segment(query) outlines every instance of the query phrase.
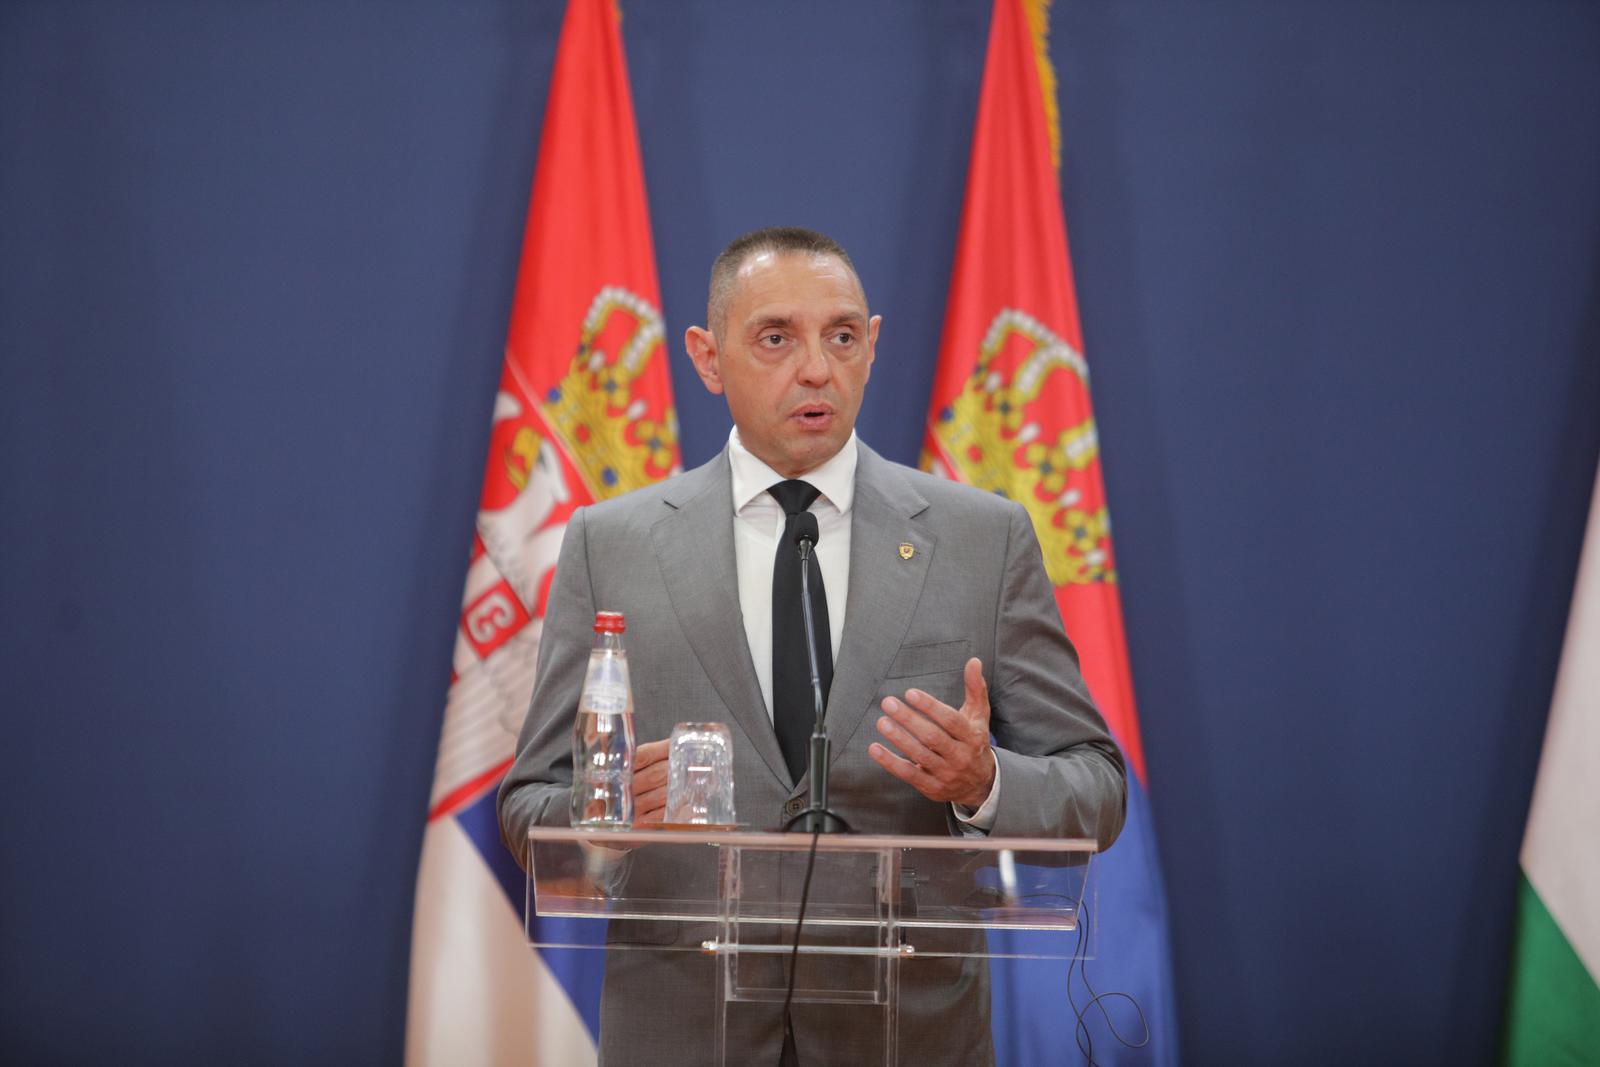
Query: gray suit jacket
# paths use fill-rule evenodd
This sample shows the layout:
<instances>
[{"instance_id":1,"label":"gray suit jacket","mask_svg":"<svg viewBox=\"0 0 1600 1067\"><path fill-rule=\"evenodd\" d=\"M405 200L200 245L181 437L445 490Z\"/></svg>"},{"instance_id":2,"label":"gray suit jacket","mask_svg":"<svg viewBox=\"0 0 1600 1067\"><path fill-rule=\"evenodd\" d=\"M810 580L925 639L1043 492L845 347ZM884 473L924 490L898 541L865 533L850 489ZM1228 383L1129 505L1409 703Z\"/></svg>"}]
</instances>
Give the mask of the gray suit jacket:
<instances>
[{"instance_id":1,"label":"gray suit jacket","mask_svg":"<svg viewBox=\"0 0 1600 1067\"><path fill-rule=\"evenodd\" d=\"M826 712L832 747L829 802L858 831L943 835L958 831L949 805L931 802L878 767L867 754L880 700L915 686L956 707L964 700L962 667L974 654L984 661L1001 785L994 835L1095 838L1106 848L1122 828L1126 786L1122 758L1090 699L1058 612L1028 514L1014 502L888 462L862 444L857 468L845 623ZM548 604L535 688L515 763L500 788L499 809L503 840L525 866L527 827L567 823L571 735L597 609L625 612L637 738L664 739L677 721L726 721L734 738L736 807L741 824L775 830L806 803L808 779L791 780L764 704L744 634L734 561L731 477L726 452L682 476L576 512L568 527ZM714 1009L711 960L692 952L611 952L602 1007L601 1061L696 1064L707 1061ZM901 1062L971 1064L990 1061L988 971L978 962L945 958L902 967ZM875 1016L854 1006L813 1006L793 1012L801 1063L849 1063ZM781 1037L777 1005L752 1004L730 1019L730 1062L777 1063ZM691 946L710 934L702 928L673 931L613 930L614 936L671 938Z\"/></svg>"}]
</instances>

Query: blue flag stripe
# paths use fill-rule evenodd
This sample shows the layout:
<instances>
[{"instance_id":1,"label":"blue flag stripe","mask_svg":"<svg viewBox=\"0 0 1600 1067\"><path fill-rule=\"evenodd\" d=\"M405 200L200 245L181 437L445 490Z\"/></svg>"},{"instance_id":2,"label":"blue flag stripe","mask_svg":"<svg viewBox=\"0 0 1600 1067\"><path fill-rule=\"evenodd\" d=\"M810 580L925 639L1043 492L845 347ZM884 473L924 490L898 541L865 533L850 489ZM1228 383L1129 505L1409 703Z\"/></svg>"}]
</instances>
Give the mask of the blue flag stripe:
<instances>
[{"instance_id":1,"label":"blue flag stripe","mask_svg":"<svg viewBox=\"0 0 1600 1067\"><path fill-rule=\"evenodd\" d=\"M496 793L492 790L454 816L472 841L484 862L494 875L516 913L520 916L525 912L526 878L510 853L501 842L496 811ZM600 1020L600 996L605 964L605 951L589 949L540 949L542 959L564 990L594 1039L598 1040ZM602 920L537 918L534 927L537 939L571 944L605 945L605 924Z\"/></svg>"}]
</instances>

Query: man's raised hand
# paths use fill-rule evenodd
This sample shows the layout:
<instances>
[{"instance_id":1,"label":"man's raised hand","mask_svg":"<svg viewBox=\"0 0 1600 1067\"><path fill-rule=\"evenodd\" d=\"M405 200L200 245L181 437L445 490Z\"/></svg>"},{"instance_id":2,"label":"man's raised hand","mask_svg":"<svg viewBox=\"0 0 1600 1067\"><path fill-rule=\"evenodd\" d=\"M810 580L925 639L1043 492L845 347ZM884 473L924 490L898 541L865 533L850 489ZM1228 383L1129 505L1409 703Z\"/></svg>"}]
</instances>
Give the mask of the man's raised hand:
<instances>
[{"instance_id":1,"label":"man's raised hand","mask_svg":"<svg viewBox=\"0 0 1600 1067\"><path fill-rule=\"evenodd\" d=\"M903 700L888 696L880 703L884 716L877 721L878 732L902 754L878 742L869 746L869 754L881 767L934 801L958 803L971 810L981 807L993 788L995 771L988 730L990 707L980 659L969 658L964 670L965 700L958 710L917 689L906 690Z\"/></svg>"}]
</instances>

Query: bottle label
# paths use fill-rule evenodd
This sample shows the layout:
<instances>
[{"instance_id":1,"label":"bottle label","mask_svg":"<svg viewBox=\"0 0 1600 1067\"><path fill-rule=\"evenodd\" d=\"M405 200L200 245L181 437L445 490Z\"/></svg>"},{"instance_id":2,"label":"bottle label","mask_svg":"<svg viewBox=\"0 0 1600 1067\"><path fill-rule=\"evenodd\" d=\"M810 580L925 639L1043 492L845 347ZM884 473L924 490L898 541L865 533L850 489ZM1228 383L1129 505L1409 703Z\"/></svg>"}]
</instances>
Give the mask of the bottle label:
<instances>
[{"instance_id":1,"label":"bottle label","mask_svg":"<svg viewBox=\"0 0 1600 1067\"><path fill-rule=\"evenodd\" d=\"M606 681L591 684L583 694L583 711L599 714L622 714L628 710L629 700L629 688L626 682Z\"/></svg>"}]
</instances>

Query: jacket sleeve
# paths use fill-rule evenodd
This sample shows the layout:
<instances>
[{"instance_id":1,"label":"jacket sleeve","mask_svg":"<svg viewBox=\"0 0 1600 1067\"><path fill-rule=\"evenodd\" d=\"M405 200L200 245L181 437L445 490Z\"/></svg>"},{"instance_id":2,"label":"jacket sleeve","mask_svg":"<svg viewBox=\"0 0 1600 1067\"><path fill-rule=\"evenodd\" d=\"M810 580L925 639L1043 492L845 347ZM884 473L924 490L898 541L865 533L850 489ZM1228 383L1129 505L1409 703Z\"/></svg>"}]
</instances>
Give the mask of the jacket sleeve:
<instances>
[{"instance_id":1,"label":"jacket sleeve","mask_svg":"<svg viewBox=\"0 0 1600 1067\"><path fill-rule=\"evenodd\" d=\"M1125 814L1126 784L1124 760L1084 683L1077 653L1063 629L1053 587L1049 582L1039 545L1025 508L1012 506L1003 576L995 617L995 661L990 672L991 727L1002 785L996 819L990 832L998 836L1084 837L1096 840L1103 851L1120 833Z\"/></svg>"}]
</instances>

